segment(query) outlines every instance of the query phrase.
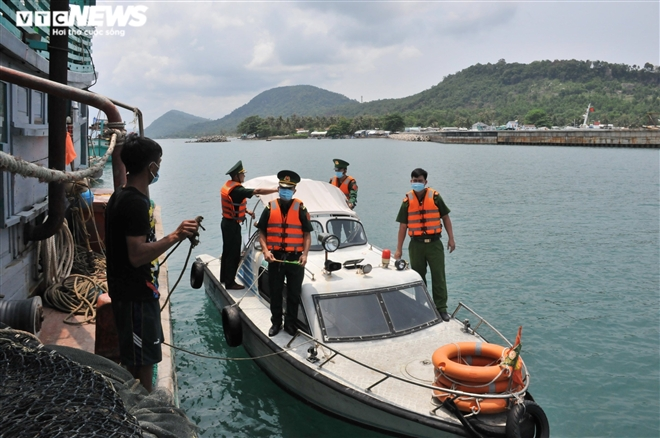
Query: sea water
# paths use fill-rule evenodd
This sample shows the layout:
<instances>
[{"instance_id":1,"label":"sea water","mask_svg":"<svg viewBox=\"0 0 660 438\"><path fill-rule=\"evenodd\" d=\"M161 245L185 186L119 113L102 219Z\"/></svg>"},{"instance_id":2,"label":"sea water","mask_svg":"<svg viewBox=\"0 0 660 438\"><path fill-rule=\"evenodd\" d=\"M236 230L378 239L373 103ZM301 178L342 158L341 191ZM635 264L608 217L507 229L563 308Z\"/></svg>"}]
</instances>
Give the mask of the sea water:
<instances>
[{"instance_id":1,"label":"sea water","mask_svg":"<svg viewBox=\"0 0 660 438\"><path fill-rule=\"evenodd\" d=\"M164 151L158 183L151 186L151 196L161 207L165 232L171 232L183 220L204 216L201 244L193 250L193 256L204 253L219 256L222 250L220 192L228 170L240 159L247 171L246 180L290 168L305 178L328 180L333 176L333 157L349 161L348 171L360 186L356 211L364 223L370 242L395 251L398 224L394 221L405 193L410 189L410 171L419 166L429 171L428 185L439 191L450 208L457 250L445 256L450 310L461 301L472 307L511 340L522 325L523 356L531 374L531 392L548 416L553 437L658 437L660 433L660 265L659 256L660 216L659 151L644 149L474 145L403 142L385 139L254 141L233 140L227 143L191 143L172 139L159 141ZM172 297L173 341L177 346L219 359L208 359L176 351L175 356L181 406L198 426L201 437L380 437L376 433L323 414L278 387L249 359L242 347L229 348L224 341L220 313L203 291L189 288L190 263ZM187 253L183 246L168 260L170 286L177 280ZM254 209L257 197L247 203ZM246 223L244 233L255 228Z\"/></svg>"}]
</instances>

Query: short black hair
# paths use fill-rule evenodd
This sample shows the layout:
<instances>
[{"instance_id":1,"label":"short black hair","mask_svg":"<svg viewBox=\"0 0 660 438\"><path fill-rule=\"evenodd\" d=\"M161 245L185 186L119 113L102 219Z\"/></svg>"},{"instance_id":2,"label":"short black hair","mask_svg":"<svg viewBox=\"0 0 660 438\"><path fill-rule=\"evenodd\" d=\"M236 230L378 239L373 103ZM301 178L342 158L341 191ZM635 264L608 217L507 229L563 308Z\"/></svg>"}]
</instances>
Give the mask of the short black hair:
<instances>
[{"instance_id":1,"label":"short black hair","mask_svg":"<svg viewBox=\"0 0 660 438\"><path fill-rule=\"evenodd\" d=\"M130 133L126 138L120 155L128 173L139 173L152 162L157 162L162 155L162 147L155 141L146 137L141 137L134 133Z\"/></svg>"},{"instance_id":2,"label":"short black hair","mask_svg":"<svg viewBox=\"0 0 660 438\"><path fill-rule=\"evenodd\" d=\"M411 178L413 178L423 176L425 180L429 178L426 177L428 176L428 172L421 168L415 168L411 173Z\"/></svg>"}]
</instances>

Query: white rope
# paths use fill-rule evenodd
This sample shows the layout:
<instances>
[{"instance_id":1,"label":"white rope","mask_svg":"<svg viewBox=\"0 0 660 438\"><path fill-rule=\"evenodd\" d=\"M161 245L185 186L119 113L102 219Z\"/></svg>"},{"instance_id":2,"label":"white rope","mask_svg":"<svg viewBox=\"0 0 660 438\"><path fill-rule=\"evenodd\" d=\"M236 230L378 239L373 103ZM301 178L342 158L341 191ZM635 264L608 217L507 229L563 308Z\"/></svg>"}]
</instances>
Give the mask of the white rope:
<instances>
[{"instance_id":1,"label":"white rope","mask_svg":"<svg viewBox=\"0 0 660 438\"><path fill-rule=\"evenodd\" d=\"M74 244L73 237L68 227L66 219L64 219L62 226L59 231L49 238L39 242L37 251L40 256L46 283L48 287L62 282L70 273L73 266L75 245Z\"/></svg>"},{"instance_id":2,"label":"white rope","mask_svg":"<svg viewBox=\"0 0 660 438\"><path fill-rule=\"evenodd\" d=\"M43 182L71 182L80 180L93 175L104 167L106 162L116 146L117 134L113 133L111 141L107 151L100 161L85 170L72 172L66 172L53 169L49 169L13 156L4 152L0 151L0 170L27 177L32 177L37 178Z\"/></svg>"}]
</instances>

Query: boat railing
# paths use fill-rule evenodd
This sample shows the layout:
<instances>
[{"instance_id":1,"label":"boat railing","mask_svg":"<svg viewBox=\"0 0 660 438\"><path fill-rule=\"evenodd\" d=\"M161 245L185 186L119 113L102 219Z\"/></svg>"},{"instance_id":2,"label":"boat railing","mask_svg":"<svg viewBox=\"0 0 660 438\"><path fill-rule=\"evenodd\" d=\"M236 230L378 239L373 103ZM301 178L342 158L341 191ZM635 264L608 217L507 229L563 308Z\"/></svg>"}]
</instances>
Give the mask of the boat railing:
<instances>
[{"instance_id":1,"label":"boat railing","mask_svg":"<svg viewBox=\"0 0 660 438\"><path fill-rule=\"evenodd\" d=\"M329 345L315 338L307 333L298 330L286 346L287 349L291 348L293 341L300 336L307 338L333 353L316 366L320 369L337 356L342 357L362 367L382 375L380 379L362 390L371 394L373 388L390 379L393 379L401 382L419 387L436 391L441 390L442 392L460 397L470 397L478 399L491 399L518 398L523 397L529 386L530 382L530 376L524 362L522 368L524 385L521 389L507 393L500 393L494 394L484 393L480 394L439 387L418 382L399 376L390 373L366 364L335 349ZM501 337L510 347L511 344L502 334L489 324L486 320L464 304L459 302L457 308L452 315L455 315L462 307L477 317L480 321L478 325L485 324Z\"/></svg>"},{"instance_id":2,"label":"boat railing","mask_svg":"<svg viewBox=\"0 0 660 438\"><path fill-rule=\"evenodd\" d=\"M472 334L476 333L481 326L484 325L486 326L499 336L509 347L512 347L513 345L506 337L488 322L488 321L462 302L459 303L454 311L451 316L455 318L457 314L460 310L462 308L469 312L476 317L479 321L476 326L472 327L468 320L463 320L464 327L464 331Z\"/></svg>"}]
</instances>

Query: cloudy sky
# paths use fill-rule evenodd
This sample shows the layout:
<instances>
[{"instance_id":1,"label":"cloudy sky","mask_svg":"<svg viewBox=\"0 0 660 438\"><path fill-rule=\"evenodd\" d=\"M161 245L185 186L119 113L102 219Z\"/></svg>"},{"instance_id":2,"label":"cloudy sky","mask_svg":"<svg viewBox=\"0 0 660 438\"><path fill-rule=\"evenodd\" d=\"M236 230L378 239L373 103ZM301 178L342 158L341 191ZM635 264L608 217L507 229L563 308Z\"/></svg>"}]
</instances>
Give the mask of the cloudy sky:
<instances>
[{"instance_id":1,"label":"cloudy sky","mask_svg":"<svg viewBox=\"0 0 660 438\"><path fill-rule=\"evenodd\" d=\"M97 1L98 5L113 6L145 5L147 22L141 27L102 28L98 30L125 30L124 35L99 35L93 39L94 62L100 77L92 90L140 108L145 115L145 127L172 108L210 119L221 118L265 90L284 85L312 85L362 101L405 97L422 91L442 81L443 77L478 63L494 63L501 59L511 62L528 63L538 60L596 60L633 65L660 64L660 4L657 0L593 1L227 1Z\"/></svg>"}]
</instances>

